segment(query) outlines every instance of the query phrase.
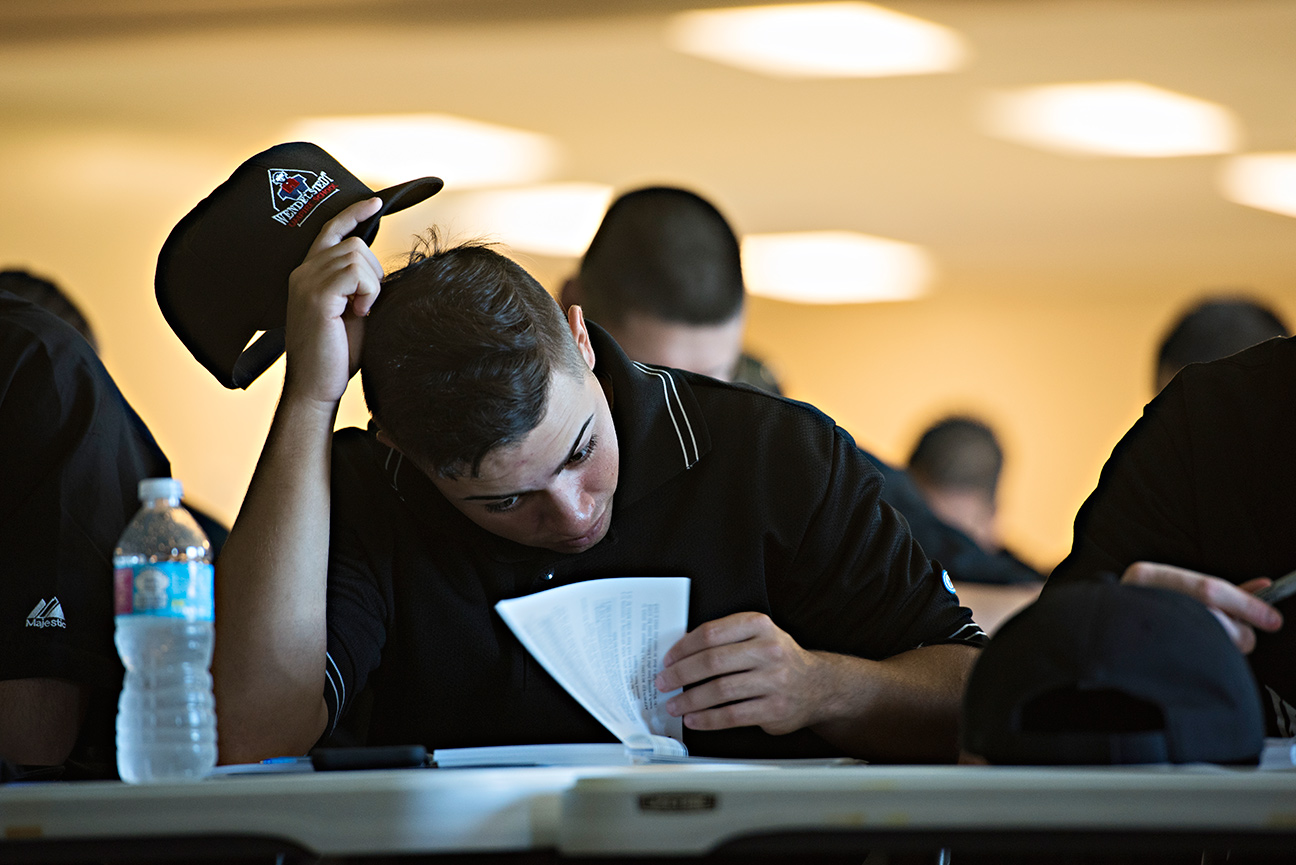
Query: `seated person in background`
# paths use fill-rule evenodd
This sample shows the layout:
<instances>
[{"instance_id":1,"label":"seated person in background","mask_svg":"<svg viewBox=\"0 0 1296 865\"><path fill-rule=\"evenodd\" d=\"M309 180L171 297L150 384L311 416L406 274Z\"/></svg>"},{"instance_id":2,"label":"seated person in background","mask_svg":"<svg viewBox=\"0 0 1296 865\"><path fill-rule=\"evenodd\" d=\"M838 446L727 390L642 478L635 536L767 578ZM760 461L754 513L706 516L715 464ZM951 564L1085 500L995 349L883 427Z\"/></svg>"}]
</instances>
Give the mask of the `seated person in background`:
<instances>
[{"instance_id":1,"label":"seated person in background","mask_svg":"<svg viewBox=\"0 0 1296 865\"><path fill-rule=\"evenodd\" d=\"M11 269L0 271L0 291L5 291L30 301L52 313L74 328L85 340L94 352L99 352L97 339L91 326L80 309L55 283L22 270ZM183 503L194 517L210 541L213 558L218 555L228 533L228 527L186 499ZM152 438L146 429L145 434Z\"/></svg>"},{"instance_id":2,"label":"seated person in background","mask_svg":"<svg viewBox=\"0 0 1296 865\"><path fill-rule=\"evenodd\" d=\"M0 270L0 290L32 302L53 314L74 328L86 341L94 352L99 352L97 339L87 319L80 308L53 282L24 270L16 269Z\"/></svg>"},{"instance_id":3,"label":"seated person in background","mask_svg":"<svg viewBox=\"0 0 1296 865\"><path fill-rule=\"evenodd\" d=\"M1291 333L1276 313L1262 303L1241 296L1217 296L1204 299L1183 313L1163 339L1158 351L1155 374L1155 390L1159 393L1179 371L1191 363L1204 363L1220 359L1269 339L1287 336Z\"/></svg>"},{"instance_id":4,"label":"seated person in background","mask_svg":"<svg viewBox=\"0 0 1296 865\"><path fill-rule=\"evenodd\" d=\"M997 520L997 488L1005 457L992 428L975 418L954 416L935 422L921 435L908 460L907 472L927 505L941 521L965 534L979 549L936 547L927 552L947 565L954 577L961 601L973 610L978 622L992 633L1000 621L1037 596L1044 577L1002 546Z\"/></svg>"},{"instance_id":5,"label":"seated person in background","mask_svg":"<svg viewBox=\"0 0 1296 865\"><path fill-rule=\"evenodd\" d=\"M1003 464L1003 452L993 431L984 423L969 417L948 417L933 424L923 432L910 455L907 470L929 506L943 521L963 531L988 553L996 553L1001 549L997 520L997 488Z\"/></svg>"},{"instance_id":6,"label":"seated person in background","mask_svg":"<svg viewBox=\"0 0 1296 865\"><path fill-rule=\"evenodd\" d=\"M670 187L647 187L623 194L610 206L581 263L579 274L565 285L560 299L565 307L576 306L607 331L633 361L687 370L722 380L750 384L776 394L782 391L765 367L741 352L745 295L739 242L728 222L712 204L688 190ZM864 452L886 480L882 497L906 517L917 540L931 556L950 570L956 580L1003 583L1038 578L981 551L974 541L933 514L905 473Z\"/></svg>"},{"instance_id":7,"label":"seated person in background","mask_svg":"<svg viewBox=\"0 0 1296 865\"><path fill-rule=\"evenodd\" d=\"M611 204L582 261L579 273L565 284L560 298L564 307L578 305L613 337L632 360L686 370L750 385L778 394L782 391L771 371L755 358L742 351L745 295L738 238L713 204L685 189L651 186L626 193Z\"/></svg>"},{"instance_id":8,"label":"seated person in background","mask_svg":"<svg viewBox=\"0 0 1296 865\"><path fill-rule=\"evenodd\" d=\"M640 571L691 575L690 632L671 649L656 684L662 692L692 684L667 707L682 720L693 753L771 757L836 753L905 761L954 759L958 696L984 635L909 534L905 522L879 499L881 480L844 431L810 407L692 374L636 365L575 306L566 313L519 265L481 245L427 250L386 278L368 246L349 232L379 211L377 198L351 204L326 224L289 282L285 388L247 497L217 567L216 682L222 760L238 762L304 752L329 731L366 685L372 687L371 744L419 743L432 747L608 740L607 731L541 670L492 609L499 600L586 579ZM358 367L374 422L369 430L332 430L338 402Z\"/></svg>"},{"instance_id":9,"label":"seated person in background","mask_svg":"<svg viewBox=\"0 0 1296 865\"><path fill-rule=\"evenodd\" d=\"M1043 580L1043 576L1019 560L1002 546L997 519L997 488L1004 461L1003 451L992 429L981 421L968 417L949 417L935 423L922 434L909 457L907 471L927 504L940 520L966 533L986 554L1001 559L1003 574L1017 574L1017 579L1003 582L1026 582Z\"/></svg>"},{"instance_id":10,"label":"seated person in background","mask_svg":"<svg viewBox=\"0 0 1296 865\"><path fill-rule=\"evenodd\" d=\"M0 478L0 552L4 562L0 593L0 757L24 767L67 765L62 777L115 777L114 718L123 673L113 641L112 551L127 522L138 508L137 483L144 478L170 475L170 466L149 432L119 392L91 346L73 327L31 302L0 289Z\"/></svg>"},{"instance_id":11,"label":"seated person in background","mask_svg":"<svg viewBox=\"0 0 1296 865\"><path fill-rule=\"evenodd\" d=\"M1205 602L1249 657L1268 709L1270 735L1296 735L1296 671L1289 634L1282 631L1283 613L1251 594L1296 567L1296 449L1292 446L1296 420L1296 339L1273 339L1215 362L1186 366L1147 406L1142 417L1116 446L1093 492L1077 513L1072 551L1052 573L1043 591L1046 597L1054 586L1092 578L1105 571L1123 575L1124 582L1175 589Z\"/></svg>"}]
</instances>

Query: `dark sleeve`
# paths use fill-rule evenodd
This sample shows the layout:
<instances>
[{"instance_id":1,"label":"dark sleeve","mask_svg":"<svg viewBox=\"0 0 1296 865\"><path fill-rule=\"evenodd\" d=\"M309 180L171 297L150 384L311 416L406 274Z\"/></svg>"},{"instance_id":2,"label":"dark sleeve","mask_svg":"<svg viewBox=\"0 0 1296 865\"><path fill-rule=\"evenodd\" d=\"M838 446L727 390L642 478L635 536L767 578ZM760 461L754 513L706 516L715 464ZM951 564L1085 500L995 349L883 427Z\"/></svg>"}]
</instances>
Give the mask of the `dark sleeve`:
<instances>
[{"instance_id":1,"label":"dark sleeve","mask_svg":"<svg viewBox=\"0 0 1296 865\"><path fill-rule=\"evenodd\" d=\"M1048 585L1095 578L1106 572L1119 575L1133 562L1144 560L1186 566L1198 560L1194 484L1183 387L1181 376L1148 405L1143 415L1119 442L1103 468L1096 488L1076 514L1072 552L1050 574Z\"/></svg>"},{"instance_id":2,"label":"dark sleeve","mask_svg":"<svg viewBox=\"0 0 1296 865\"><path fill-rule=\"evenodd\" d=\"M57 677L104 689L119 688L121 672L113 642L112 549L138 504L136 485L142 477L169 475L169 465L88 346L75 333L44 335L5 319L0 324L0 474L0 557L0 678ZM67 327L56 320L50 327Z\"/></svg>"},{"instance_id":3,"label":"dark sleeve","mask_svg":"<svg viewBox=\"0 0 1296 865\"><path fill-rule=\"evenodd\" d=\"M941 520L930 508L906 471L893 467L866 451L862 451L882 475L885 483L881 497L904 516L914 537L929 557L939 561L945 566L954 580L983 583L1005 584L1039 582L1043 576L1012 555L988 554L967 534Z\"/></svg>"},{"instance_id":4,"label":"dark sleeve","mask_svg":"<svg viewBox=\"0 0 1296 865\"><path fill-rule=\"evenodd\" d=\"M327 602L327 641L325 699L330 713L324 739L334 735L356 706L372 672L378 667L386 638L390 593L382 588L391 581L379 582L386 571L391 549L390 526L374 516L376 492L370 486L374 480L367 471L368 446L359 430L344 430L335 434L333 448L329 564Z\"/></svg>"},{"instance_id":5,"label":"dark sleeve","mask_svg":"<svg viewBox=\"0 0 1296 865\"><path fill-rule=\"evenodd\" d=\"M882 476L844 431L832 430L831 453L821 499L797 552L796 569L807 576L795 582L795 595L787 598L790 620L805 630L791 635L807 648L821 648L878 660L924 645L951 643L979 646L985 643L984 631L973 621L970 610L960 606L943 568L930 560L914 540L903 517L881 498Z\"/></svg>"}]
</instances>

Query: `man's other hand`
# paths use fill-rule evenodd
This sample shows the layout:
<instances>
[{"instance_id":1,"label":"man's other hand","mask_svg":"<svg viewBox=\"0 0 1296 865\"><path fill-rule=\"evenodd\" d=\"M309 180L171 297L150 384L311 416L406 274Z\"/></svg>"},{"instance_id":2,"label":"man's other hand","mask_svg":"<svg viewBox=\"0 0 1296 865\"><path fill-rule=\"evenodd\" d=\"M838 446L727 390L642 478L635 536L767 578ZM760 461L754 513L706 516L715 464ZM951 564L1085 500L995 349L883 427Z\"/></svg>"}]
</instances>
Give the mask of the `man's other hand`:
<instances>
[{"instance_id":1,"label":"man's other hand","mask_svg":"<svg viewBox=\"0 0 1296 865\"><path fill-rule=\"evenodd\" d=\"M831 690L825 663L817 654L804 649L765 614L745 612L704 623L680 639L666 654L663 671L655 678L658 691L667 692L686 686L694 686L666 703L669 714L683 717L684 725L692 729L713 730L755 725L774 735L789 733L821 721L820 704Z\"/></svg>"},{"instance_id":2,"label":"man's other hand","mask_svg":"<svg viewBox=\"0 0 1296 865\"><path fill-rule=\"evenodd\" d=\"M1256 645L1255 628L1270 632L1279 630L1283 624L1283 617L1278 610L1256 597L1253 593L1271 584L1270 578L1257 578L1235 585L1224 579L1169 565L1149 562L1136 562L1128 567L1122 576L1122 583L1170 589L1190 596L1205 604L1221 623L1235 644L1244 653L1250 653Z\"/></svg>"}]
</instances>

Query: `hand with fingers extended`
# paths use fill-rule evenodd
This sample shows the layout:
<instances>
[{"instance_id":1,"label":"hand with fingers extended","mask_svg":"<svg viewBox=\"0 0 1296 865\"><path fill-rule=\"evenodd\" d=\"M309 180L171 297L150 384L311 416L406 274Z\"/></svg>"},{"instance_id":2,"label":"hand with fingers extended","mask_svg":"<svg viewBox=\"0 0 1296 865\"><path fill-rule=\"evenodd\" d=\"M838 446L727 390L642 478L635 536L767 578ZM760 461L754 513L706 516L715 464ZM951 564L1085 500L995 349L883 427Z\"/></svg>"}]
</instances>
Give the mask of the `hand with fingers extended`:
<instances>
[{"instance_id":1,"label":"hand with fingers extended","mask_svg":"<svg viewBox=\"0 0 1296 865\"><path fill-rule=\"evenodd\" d=\"M765 614L745 612L704 623L680 639L666 654L664 668L656 678L656 686L662 693L692 685L667 703L667 709L673 716L682 716L686 727L701 730L715 730L743 726L757 726L774 735L792 732L823 720L822 705L832 691L826 662L819 654L804 649Z\"/></svg>"},{"instance_id":2,"label":"hand with fingers extended","mask_svg":"<svg viewBox=\"0 0 1296 865\"><path fill-rule=\"evenodd\" d=\"M286 335L287 373L285 392L324 404L336 404L359 365L364 320L379 292L383 274L381 265L363 239L348 236L360 222L377 212L382 202L373 198L349 206L324 225L303 262L290 274Z\"/></svg>"},{"instance_id":3,"label":"hand with fingers extended","mask_svg":"<svg viewBox=\"0 0 1296 865\"><path fill-rule=\"evenodd\" d=\"M1148 562L1136 562L1126 569L1120 580L1124 583L1170 589L1194 597L1209 608L1241 651L1249 654L1256 645L1255 628L1270 632L1279 630L1283 624L1282 613L1253 594L1272 583L1269 578L1256 578L1236 585L1221 578L1170 565Z\"/></svg>"}]
</instances>

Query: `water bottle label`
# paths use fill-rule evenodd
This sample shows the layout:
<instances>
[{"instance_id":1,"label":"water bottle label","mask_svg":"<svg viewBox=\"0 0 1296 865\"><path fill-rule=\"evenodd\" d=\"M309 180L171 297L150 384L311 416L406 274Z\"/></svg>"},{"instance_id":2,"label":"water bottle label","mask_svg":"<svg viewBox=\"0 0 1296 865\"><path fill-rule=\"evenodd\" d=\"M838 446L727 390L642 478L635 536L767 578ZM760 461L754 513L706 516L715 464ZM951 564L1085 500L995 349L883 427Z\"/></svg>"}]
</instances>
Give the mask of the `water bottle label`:
<instances>
[{"instance_id":1,"label":"water bottle label","mask_svg":"<svg viewBox=\"0 0 1296 865\"><path fill-rule=\"evenodd\" d=\"M161 562L116 568L114 572L115 615L142 615L181 618L191 621L213 621L213 567L210 563L192 562Z\"/></svg>"}]
</instances>

